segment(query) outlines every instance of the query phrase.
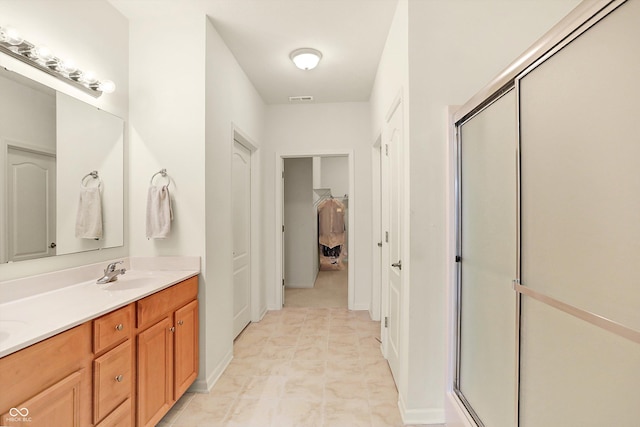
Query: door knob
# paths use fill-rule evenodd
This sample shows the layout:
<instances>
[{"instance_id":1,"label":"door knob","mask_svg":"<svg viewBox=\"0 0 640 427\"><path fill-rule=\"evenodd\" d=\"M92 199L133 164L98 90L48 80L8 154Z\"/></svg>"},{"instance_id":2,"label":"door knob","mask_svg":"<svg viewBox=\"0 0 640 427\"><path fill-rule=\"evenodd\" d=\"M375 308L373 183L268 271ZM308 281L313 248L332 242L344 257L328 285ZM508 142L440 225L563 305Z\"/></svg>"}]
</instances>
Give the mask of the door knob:
<instances>
[{"instance_id":1,"label":"door knob","mask_svg":"<svg viewBox=\"0 0 640 427\"><path fill-rule=\"evenodd\" d=\"M402 263L400 259L397 263L390 264L392 265L390 266L397 268L401 270L402 268Z\"/></svg>"},{"instance_id":2,"label":"door knob","mask_svg":"<svg viewBox=\"0 0 640 427\"><path fill-rule=\"evenodd\" d=\"M50 244L50 248L52 248L52 249L56 247L57 246L55 242L53 242Z\"/></svg>"}]
</instances>

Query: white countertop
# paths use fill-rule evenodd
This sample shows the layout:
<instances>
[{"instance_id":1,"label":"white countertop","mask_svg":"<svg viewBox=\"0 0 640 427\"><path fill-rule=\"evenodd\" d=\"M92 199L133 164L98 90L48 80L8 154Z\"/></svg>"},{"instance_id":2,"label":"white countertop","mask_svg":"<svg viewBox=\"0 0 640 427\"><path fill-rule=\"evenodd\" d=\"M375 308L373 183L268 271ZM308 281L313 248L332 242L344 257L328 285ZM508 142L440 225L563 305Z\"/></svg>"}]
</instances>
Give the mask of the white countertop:
<instances>
[{"instance_id":1,"label":"white countertop","mask_svg":"<svg viewBox=\"0 0 640 427\"><path fill-rule=\"evenodd\" d=\"M23 294L16 298L0 298L0 358L7 355L124 306L184 280L199 274L199 264L195 269L193 263L186 263L193 269L160 270L136 269L136 262L131 262L133 269L128 269L124 275L119 276L117 281L106 284L96 284L97 277L80 282L72 282L49 289L31 294ZM38 276L38 281L48 281L47 275ZM139 262L139 267L152 267L147 263ZM26 285L18 280L12 285ZM31 284L35 281L30 277Z\"/></svg>"}]
</instances>

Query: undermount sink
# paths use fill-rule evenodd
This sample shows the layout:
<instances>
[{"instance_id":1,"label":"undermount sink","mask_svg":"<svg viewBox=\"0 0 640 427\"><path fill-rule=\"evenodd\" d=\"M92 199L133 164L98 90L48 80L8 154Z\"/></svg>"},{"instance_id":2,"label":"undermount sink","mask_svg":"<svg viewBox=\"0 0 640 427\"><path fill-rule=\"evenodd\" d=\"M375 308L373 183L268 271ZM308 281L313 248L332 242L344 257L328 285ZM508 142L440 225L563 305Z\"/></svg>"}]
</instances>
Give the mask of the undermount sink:
<instances>
[{"instance_id":1,"label":"undermount sink","mask_svg":"<svg viewBox=\"0 0 640 427\"><path fill-rule=\"evenodd\" d=\"M143 288L152 284L158 280L151 277L137 277L132 279L126 278L119 279L114 282L107 283L101 288L106 291L127 291L133 289Z\"/></svg>"},{"instance_id":2,"label":"undermount sink","mask_svg":"<svg viewBox=\"0 0 640 427\"><path fill-rule=\"evenodd\" d=\"M131 272L127 271L124 275L120 275L117 280L103 285L99 285L104 291L124 291L142 288L156 284L160 278L162 280L162 272L143 272L133 271Z\"/></svg>"}]
</instances>

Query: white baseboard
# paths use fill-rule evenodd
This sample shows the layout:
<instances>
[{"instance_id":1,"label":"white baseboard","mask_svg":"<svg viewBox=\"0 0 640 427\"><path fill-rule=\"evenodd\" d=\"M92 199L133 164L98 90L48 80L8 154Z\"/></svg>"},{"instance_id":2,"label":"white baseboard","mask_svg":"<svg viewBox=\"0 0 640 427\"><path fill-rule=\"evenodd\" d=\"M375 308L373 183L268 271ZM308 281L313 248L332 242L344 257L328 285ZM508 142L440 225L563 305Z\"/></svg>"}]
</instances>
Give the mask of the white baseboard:
<instances>
[{"instance_id":1,"label":"white baseboard","mask_svg":"<svg viewBox=\"0 0 640 427\"><path fill-rule=\"evenodd\" d=\"M233 358L233 351L234 350L230 349L223 359L213 371L208 375L206 379L198 378L190 387L187 391L198 393L206 393L210 392L213 387L218 380L224 372L229 364Z\"/></svg>"},{"instance_id":2,"label":"white baseboard","mask_svg":"<svg viewBox=\"0 0 640 427\"><path fill-rule=\"evenodd\" d=\"M310 289L314 287L314 282L308 283L297 283L287 282L285 287L287 288L296 289Z\"/></svg>"},{"instance_id":3,"label":"white baseboard","mask_svg":"<svg viewBox=\"0 0 640 427\"><path fill-rule=\"evenodd\" d=\"M267 306L263 306L259 314L258 322L262 320L265 316L267 314L268 310Z\"/></svg>"},{"instance_id":4,"label":"white baseboard","mask_svg":"<svg viewBox=\"0 0 640 427\"><path fill-rule=\"evenodd\" d=\"M445 427L445 412L443 408L433 408L411 409L407 409L404 401L400 395L398 404L403 423L412 425L416 424Z\"/></svg>"},{"instance_id":5,"label":"white baseboard","mask_svg":"<svg viewBox=\"0 0 640 427\"><path fill-rule=\"evenodd\" d=\"M357 311L369 311L370 309L370 303L359 303L354 305L352 309L352 310Z\"/></svg>"}]
</instances>

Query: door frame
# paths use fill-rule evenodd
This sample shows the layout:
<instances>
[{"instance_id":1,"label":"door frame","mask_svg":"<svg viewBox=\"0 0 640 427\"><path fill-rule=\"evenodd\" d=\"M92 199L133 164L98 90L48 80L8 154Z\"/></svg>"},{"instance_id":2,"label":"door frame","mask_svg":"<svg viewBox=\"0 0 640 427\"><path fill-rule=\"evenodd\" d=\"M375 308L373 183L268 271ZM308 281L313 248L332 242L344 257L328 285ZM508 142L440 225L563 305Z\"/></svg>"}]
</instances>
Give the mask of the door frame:
<instances>
[{"instance_id":1,"label":"door frame","mask_svg":"<svg viewBox=\"0 0 640 427\"><path fill-rule=\"evenodd\" d=\"M381 309L382 301L381 297L382 289L382 252L383 248L382 199L382 131L379 131L372 148L372 225L373 249L372 266L373 270L372 279L372 292L371 305L369 310L372 321L381 321Z\"/></svg>"},{"instance_id":2,"label":"door frame","mask_svg":"<svg viewBox=\"0 0 640 427\"><path fill-rule=\"evenodd\" d=\"M236 141L250 151L250 164L251 168L250 187L251 194L250 205L250 255L251 259L250 264L250 302L251 322L259 322L266 313L267 309L266 304L262 307L260 305L260 284L258 279L260 276L260 255L259 251L260 245L260 214L259 210L260 204L260 173L259 164L258 147L256 143L234 123L232 123L232 147L235 140ZM233 156L233 148L230 155Z\"/></svg>"},{"instance_id":3,"label":"door frame","mask_svg":"<svg viewBox=\"0 0 640 427\"><path fill-rule=\"evenodd\" d=\"M323 150L319 149L306 151L290 151L276 152L275 157L275 223L274 230L276 234L275 243L275 279L273 292L276 311L283 307L282 283L284 271L284 261L282 231L284 224L283 218L284 204L283 178L284 166L284 159L289 158L322 157L348 156L349 169L348 171L349 181L348 248L349 253L348 276L348 310L362 309L355 306L355 270L356 266L355 227L356 205L354 162L354 150L350 149L340 150Z\"/></svg>"}]
</instances>

